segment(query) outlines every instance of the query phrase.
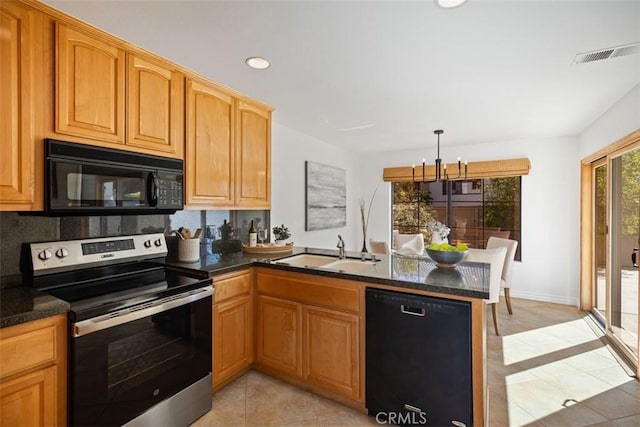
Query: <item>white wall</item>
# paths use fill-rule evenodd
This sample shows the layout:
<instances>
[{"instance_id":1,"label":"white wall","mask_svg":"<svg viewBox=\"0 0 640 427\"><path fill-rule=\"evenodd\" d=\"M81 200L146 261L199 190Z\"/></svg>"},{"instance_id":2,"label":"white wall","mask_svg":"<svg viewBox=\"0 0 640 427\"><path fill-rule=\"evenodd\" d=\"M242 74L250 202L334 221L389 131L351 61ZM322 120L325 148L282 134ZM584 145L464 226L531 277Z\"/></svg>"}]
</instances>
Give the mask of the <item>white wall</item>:
<instances>
[{"instance_id":1,"label":"white wall","mask_svg":"<svg viewBox=\"0 0 640 427\"><path fill-rule=\"evenodd\" d=\"M582 159L628 134L640 128L640 83L633 88L611 108L582 132L579 139L579 159Z\"/></svg>"},{"instance_id":2,"label":"white wall","mask_svg":"<svg viewBox=\"0 0 640 427\"><path fill-rule=\"evenodd\" d=\"M508 141L480 145L447 147L445 143L440 150L444 161L453 162L458 156L471 161L528 157L531 162L530 174L522 178L522 260L514 266L511 294L516 297L577 305L579 292L579 169L577 165L578 142L577 137L566 137L530 140ZM376 238L389 238L391 232L390 185L382 182L382 171L384 167L403 166L420 163L423 156L432 162L435 157L435 148L421 151L391 152L368 154L361 159L361 187L365 194L379 188L374 205L369 235Z\"/></svg>"},{"instance_id":3,"label":"white wall","mask_svg":"<svg viewBox=\"0 0 640 427\"><path fill-rule=\"evenodd\" d=\"M292 240L296 246L336 249L337 235L341 234L345 241L347 250L359 250L355 235L360 223L358 218L359 206L358 201L360 196L357 190L358 178L358 166L354 154L278 124L274 121L272 131L272 196L271 223L272 227L284 223L292 232ZM345 169L347 181L347 223L346 227L325 230L305 231L305 164L307 160Z\"/></svg>"},{"instance_id":4,"label":"white wall","mask_svg":"<svg viewBox=\"0 0 640 427\"><path fill-rule=\"evenodd\" d=\"M522 260L514 265L512 296L578 306L579 298L579 161L640 127L640 85L637 85L607 112L577 136L510 141L476 145L446 147L446 138L441 153L444 161L453 162L458 156L473 161L527 157L531 162L531 172L522 181ZM383 167L418 165L423 157L432 162L435 157L435 147L428 150L359 154L351 153L274 123L273 129L272 202L271 220L273 225L284 223L291 227L296 245L326 248L335 248L336 234L341 233L346 241L348 250L359 250L362 243L358 201L362 198L368 202L376 190L367 236L377 240L391 239L391 186L382 180ZM304 160L311 160L347 169L347 226L343 228L309 232L304 232Z\"/></svg>"}]
</instances>

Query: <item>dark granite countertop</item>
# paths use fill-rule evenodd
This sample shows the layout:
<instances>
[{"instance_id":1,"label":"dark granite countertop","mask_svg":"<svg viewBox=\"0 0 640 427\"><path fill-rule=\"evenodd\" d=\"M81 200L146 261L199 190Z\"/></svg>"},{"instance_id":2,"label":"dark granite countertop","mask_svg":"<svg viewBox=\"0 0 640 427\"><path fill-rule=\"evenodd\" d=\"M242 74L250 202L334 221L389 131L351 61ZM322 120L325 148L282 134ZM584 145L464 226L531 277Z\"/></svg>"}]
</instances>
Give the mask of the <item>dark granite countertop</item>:
<instances>
[{"instance_id":1,"label":"dark granite countertop","mask_svg":"<svg viewBox=\"0 0 640 427\"><path fill-rule=\"evenodd\" d=\"M237 252L226 254L203 253L199 262L190 263L167 261L168 267L202 276L211 276L255 266L320 275L396 287L401 291L420 290L467 297L484 299L488 298L489 264L460 262L455 269L438 268L428 257L404 256L395 254L378 256L378 261L371 265L365 265L353 272L321 267L300 267L286 264L282 259L299 254L329 255L337 258L337 250L296 247L291 254L283 253L259 255ZM0 328L11 326L67 312L70 308L68 303L27 286L15 286L0 288ZM360 260L360 252L347 252L348 260Z\"/></svg>"},{"instance_id":2,"label":"dark granite countertop","mask_svg":"<svg viewBox=\"0 0 640 427\"><path fill-rule=\"evenodd\" d=\"M69 310L69 304L43 292L38 291L30 287L23 286L4 288L0 289L0 328L12 326L43 318L65 313Z\"/></svg>"},{"instance_id":3,"label":"dark granite countertop","mask_svg":"<svg viewBox=\"0 0 640 427\"><path fill-rule=\"evenodd\" d=\"M308 254L327 255L337 257L337 250L296 247L291 254L278 254L257 256L238 252L223 255L215 254L203 254L200 261L194 263L172 262L166 263L173 268L206 274L211 276L254 266L258 266L290 271L300 272L397 287L399 291L413 289L474 298L487 299L489 295L489 264L462 261L454 268L438 268L432 260L427 257L407 256L395 254L378 256L378 261L373 265L366 265L353 272L341 271L336 269L317 267L300 267L286 264L282 260L293 255ZM346 252L349 260L360 260L360 252ZM370 261L370 254L366 257Z\"/></svg>"}]
</instances>

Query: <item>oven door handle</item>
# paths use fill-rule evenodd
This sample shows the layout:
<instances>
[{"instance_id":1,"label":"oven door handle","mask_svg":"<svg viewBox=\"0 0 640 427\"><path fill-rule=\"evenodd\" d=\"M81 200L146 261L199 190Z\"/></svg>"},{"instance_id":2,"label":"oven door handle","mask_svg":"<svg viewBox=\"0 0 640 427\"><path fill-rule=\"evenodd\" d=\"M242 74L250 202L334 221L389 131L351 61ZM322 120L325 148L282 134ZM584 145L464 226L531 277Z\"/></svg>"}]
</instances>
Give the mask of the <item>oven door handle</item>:
<instances>
[{"instance_id":1,"label":"oven door handle","mask_svg":"<svg viewBox=\"0 0 640 427\"><path fill-rule=\"evenodd\" d=\"M213 295L213 286L210 285L160 299L128 308L104 315L74 323L72 327L72 333L75 338L143 318L206 298Z\"/></svg>"}]
</instances>

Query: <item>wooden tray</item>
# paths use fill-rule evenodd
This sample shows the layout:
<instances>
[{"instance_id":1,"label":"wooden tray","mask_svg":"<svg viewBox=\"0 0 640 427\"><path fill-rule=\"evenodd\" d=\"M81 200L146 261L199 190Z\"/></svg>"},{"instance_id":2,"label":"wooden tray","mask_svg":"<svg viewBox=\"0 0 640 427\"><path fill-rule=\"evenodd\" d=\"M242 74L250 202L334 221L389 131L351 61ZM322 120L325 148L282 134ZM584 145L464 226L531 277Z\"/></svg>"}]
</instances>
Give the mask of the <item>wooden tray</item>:
<instances>
[{"instance_id":1,"label":"wooden tray","mask_svg":"<svg viewBox=\"0 0 640 427\"><path fill-rule=\"evenodd\" d=\"M251 247L243 243L242 246L243 252L247 253L256 254L261 254L282 253L291 252L294 246L293 241L284 245L265 244L259 245L255 247Z\"/></svg>"}]
</instances>

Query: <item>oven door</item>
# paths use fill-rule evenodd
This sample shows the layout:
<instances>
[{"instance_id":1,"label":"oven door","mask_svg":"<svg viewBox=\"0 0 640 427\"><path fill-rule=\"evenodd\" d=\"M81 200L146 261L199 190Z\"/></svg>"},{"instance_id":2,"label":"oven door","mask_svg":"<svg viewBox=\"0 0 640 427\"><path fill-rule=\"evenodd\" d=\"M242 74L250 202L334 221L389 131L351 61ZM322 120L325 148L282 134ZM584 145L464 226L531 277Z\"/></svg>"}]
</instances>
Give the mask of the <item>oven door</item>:
<instances>
[{"instance_id":1,"label":"oven door","mask_svg":"<svg viewBox=\"0 0 640 427\"><path fill-rule=\"evenodd\" d=\"M212 353L212 286L207 286L199 289L146 304L142 307L134 307L96 318L81 321L71 325L69 421L73 425L121 425L138 416L158 403L170 397L211 373Z\"/></svg>"}]
</instances>

